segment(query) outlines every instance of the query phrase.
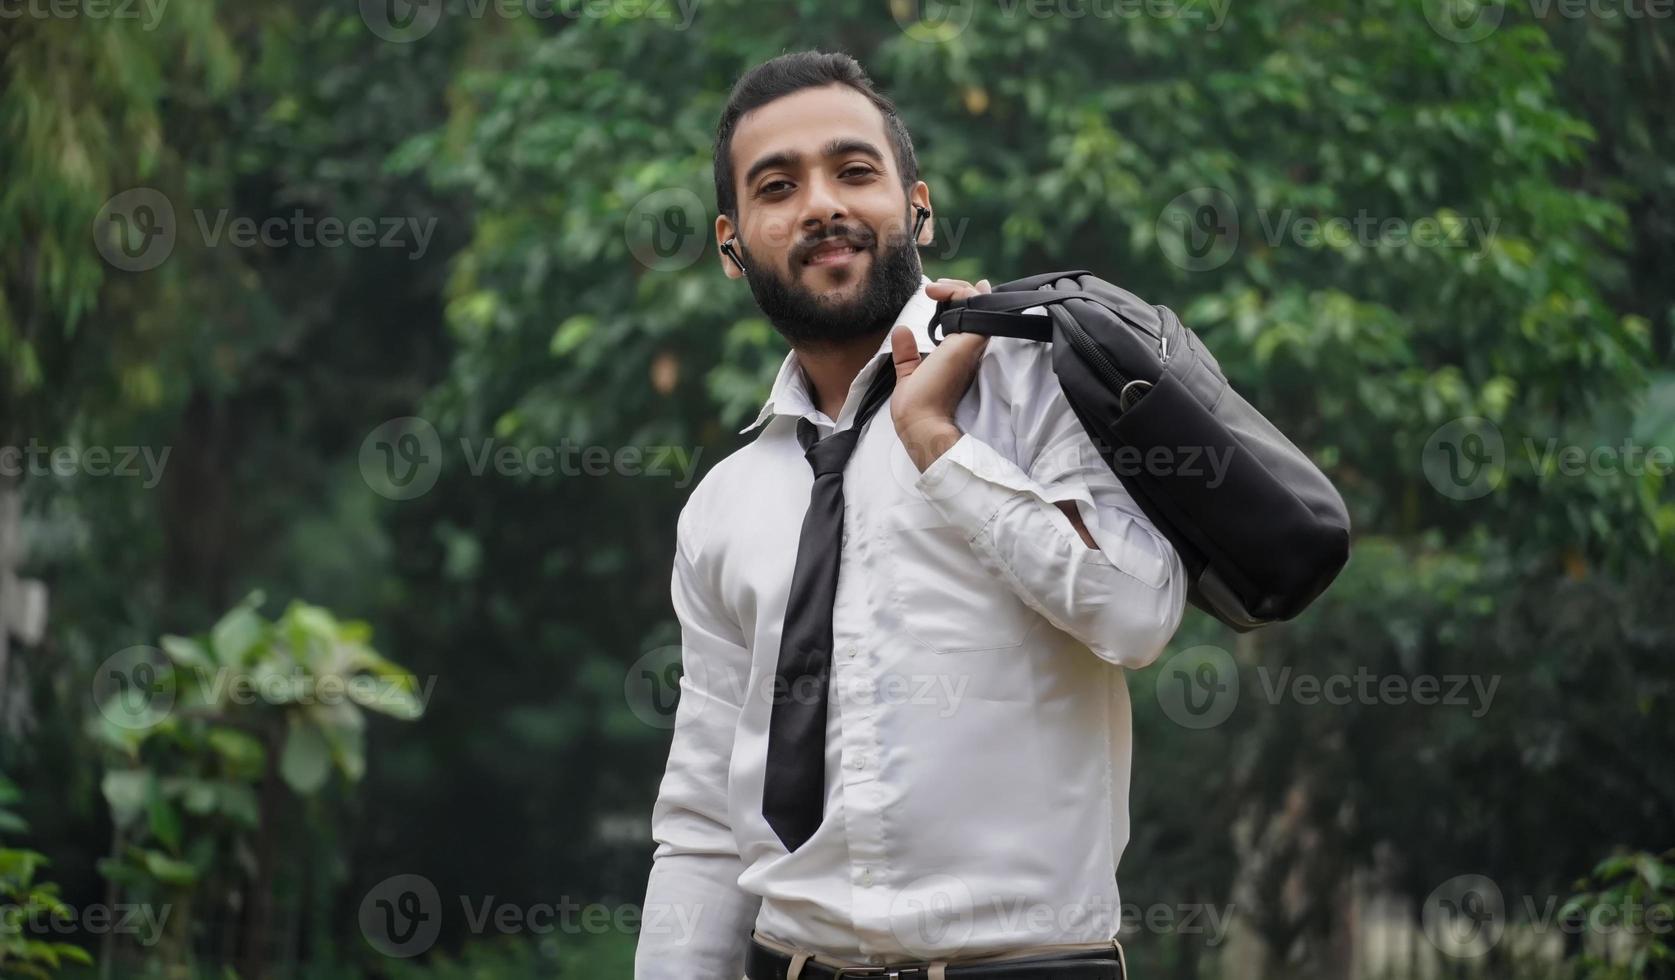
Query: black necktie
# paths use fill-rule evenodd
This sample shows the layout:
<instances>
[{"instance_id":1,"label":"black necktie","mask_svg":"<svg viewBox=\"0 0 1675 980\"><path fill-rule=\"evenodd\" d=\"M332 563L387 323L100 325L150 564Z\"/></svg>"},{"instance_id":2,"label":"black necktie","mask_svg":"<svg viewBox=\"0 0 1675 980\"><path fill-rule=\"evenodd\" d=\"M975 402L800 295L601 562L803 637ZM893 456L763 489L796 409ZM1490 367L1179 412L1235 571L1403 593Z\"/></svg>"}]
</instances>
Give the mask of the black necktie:
<instances>
[{"instance_id":1,"label":"black necktie","mask_svg":"<svg viewBox=\"0 0 1675 980\"><path fill-rule=\"evenodd\" d=\"M877 358L877 371L851 427L819 441L815 424L806 418L799 419L798 436L815 477L802 527L785 617L773 691L763 802L764 817L789 851L795 851L813 834L823 815L825 744L833 637L833 613L843 536L843 471L867 422L895 386L895 372L888 353Z\"/></svg>"}]
</instances>

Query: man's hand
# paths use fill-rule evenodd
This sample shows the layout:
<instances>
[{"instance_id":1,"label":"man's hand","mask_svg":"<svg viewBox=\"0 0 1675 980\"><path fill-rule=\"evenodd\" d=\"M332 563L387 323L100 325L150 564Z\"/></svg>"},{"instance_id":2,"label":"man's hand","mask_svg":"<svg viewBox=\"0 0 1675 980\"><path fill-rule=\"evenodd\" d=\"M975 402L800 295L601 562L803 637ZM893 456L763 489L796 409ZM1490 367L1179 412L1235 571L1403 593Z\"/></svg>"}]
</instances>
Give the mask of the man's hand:
<instances>
[{"instance_id":1,"label":"man's hand","mask_svg":"<svg viewBox=\"0 0 1675 980\"><path fill-rule=\"evenodd\" d=\"M893 421L904 447L921 473L959 439L962 433L954 423L954 410L975 377L988 337L976 334L953 334L934 351L921 357L910 329L898 324L891 332L892 356L898 380L891 401ZM962 280L940 279L926 286L926 294L934 300L957 299L991 291L989 281L981 279L975 286Z\"/></svg>"},{"instance_id":2,"label":"man's hand","mask_svg":"<svg viewBox=\"0 0 1675 980\"><path fill-rule=\"evenodd\" d=\"M989 338L983 335L958 333L948 337L930 354L920 356L910 329L898 324L891 332L892 356L897 374L896 388L891 400L893 420L902 444L917 468L923 472L964 434L954 422L954 411L975 376ZM940 279L926 287L927 295L939 301L951 298L957 299L990 292L990 284L986 278L974 285L960 280ZM1056 502L1088 549L1099 549L1074 503L1068 501Z\"/></svg>"}]
</instances>

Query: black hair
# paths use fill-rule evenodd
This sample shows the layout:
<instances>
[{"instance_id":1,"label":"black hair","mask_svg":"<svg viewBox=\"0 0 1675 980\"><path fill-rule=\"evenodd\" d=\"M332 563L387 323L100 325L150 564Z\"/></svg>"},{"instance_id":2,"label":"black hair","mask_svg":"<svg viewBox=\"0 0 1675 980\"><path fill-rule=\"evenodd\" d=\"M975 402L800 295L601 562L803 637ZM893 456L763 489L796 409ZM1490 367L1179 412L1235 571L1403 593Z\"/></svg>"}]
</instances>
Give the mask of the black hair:
<instances>
[{"instance_id":1,"label":"black hair","mask_svg":"<svg viewBox=\"0 0 1675 980\"><path fill-rule=\"evenodd\" d=\"M841 52L801 51L780 55L751 69L736 82L721 116L716 135L713 169L718 210L737 223L737 206L731 150L732 137L740 119L752 110L800 90L844 83L867 97L882 115L905 193L918 181L918 164L910 135L890 99L877 92L862 67L853 57Z\"/></svg>"}]
</instances>

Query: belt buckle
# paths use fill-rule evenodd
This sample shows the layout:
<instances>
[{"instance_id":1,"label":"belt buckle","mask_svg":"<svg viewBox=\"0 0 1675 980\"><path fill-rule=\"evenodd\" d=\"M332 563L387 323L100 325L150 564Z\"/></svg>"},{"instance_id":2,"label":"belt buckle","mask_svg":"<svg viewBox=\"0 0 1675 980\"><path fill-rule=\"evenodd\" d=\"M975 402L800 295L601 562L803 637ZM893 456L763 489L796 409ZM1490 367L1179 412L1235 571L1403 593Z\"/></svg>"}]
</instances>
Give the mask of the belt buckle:
<instances>
[{"instance_id":1,"label":"belt buckle","mask_svg":"<svg viewBox=\"0 0 1675 980\"><path fill-rule=\"evenodd\" d=\"M917 978L930 976L926 967L893 968L889 967L839 967L832 980L844 980L868 978L875 980L913 980Z\"/></svg>"}]
</instances>

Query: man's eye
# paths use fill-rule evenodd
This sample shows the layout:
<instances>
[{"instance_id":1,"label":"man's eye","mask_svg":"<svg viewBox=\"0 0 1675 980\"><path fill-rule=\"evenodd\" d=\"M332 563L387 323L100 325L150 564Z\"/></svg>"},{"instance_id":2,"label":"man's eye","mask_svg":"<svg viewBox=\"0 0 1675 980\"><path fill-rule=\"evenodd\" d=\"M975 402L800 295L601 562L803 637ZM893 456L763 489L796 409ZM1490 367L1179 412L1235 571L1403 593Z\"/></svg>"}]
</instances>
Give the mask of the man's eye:
<instances>
[{"instance_id":1,"label":"man's eye","mask_svg":"<svg viewBox=\"0 0 1675 980\"><path fill-rule=\"evenodd\" d=\"M872 168L864 165L858 164L845 169L840 176L870 175L877 172Z\"/></svg>"},{"instance_id":2,"label":"man's eye","mask_svg":"<svg viewBox=\"0 0 1675 980\"><path fill-rule=\"evenodd\" d=\"M782 180L775 180L767 183L759 188L758 195L776 193L775 188L781 185L789 186L789 182Z\"/></svg>"}]
</instances>

